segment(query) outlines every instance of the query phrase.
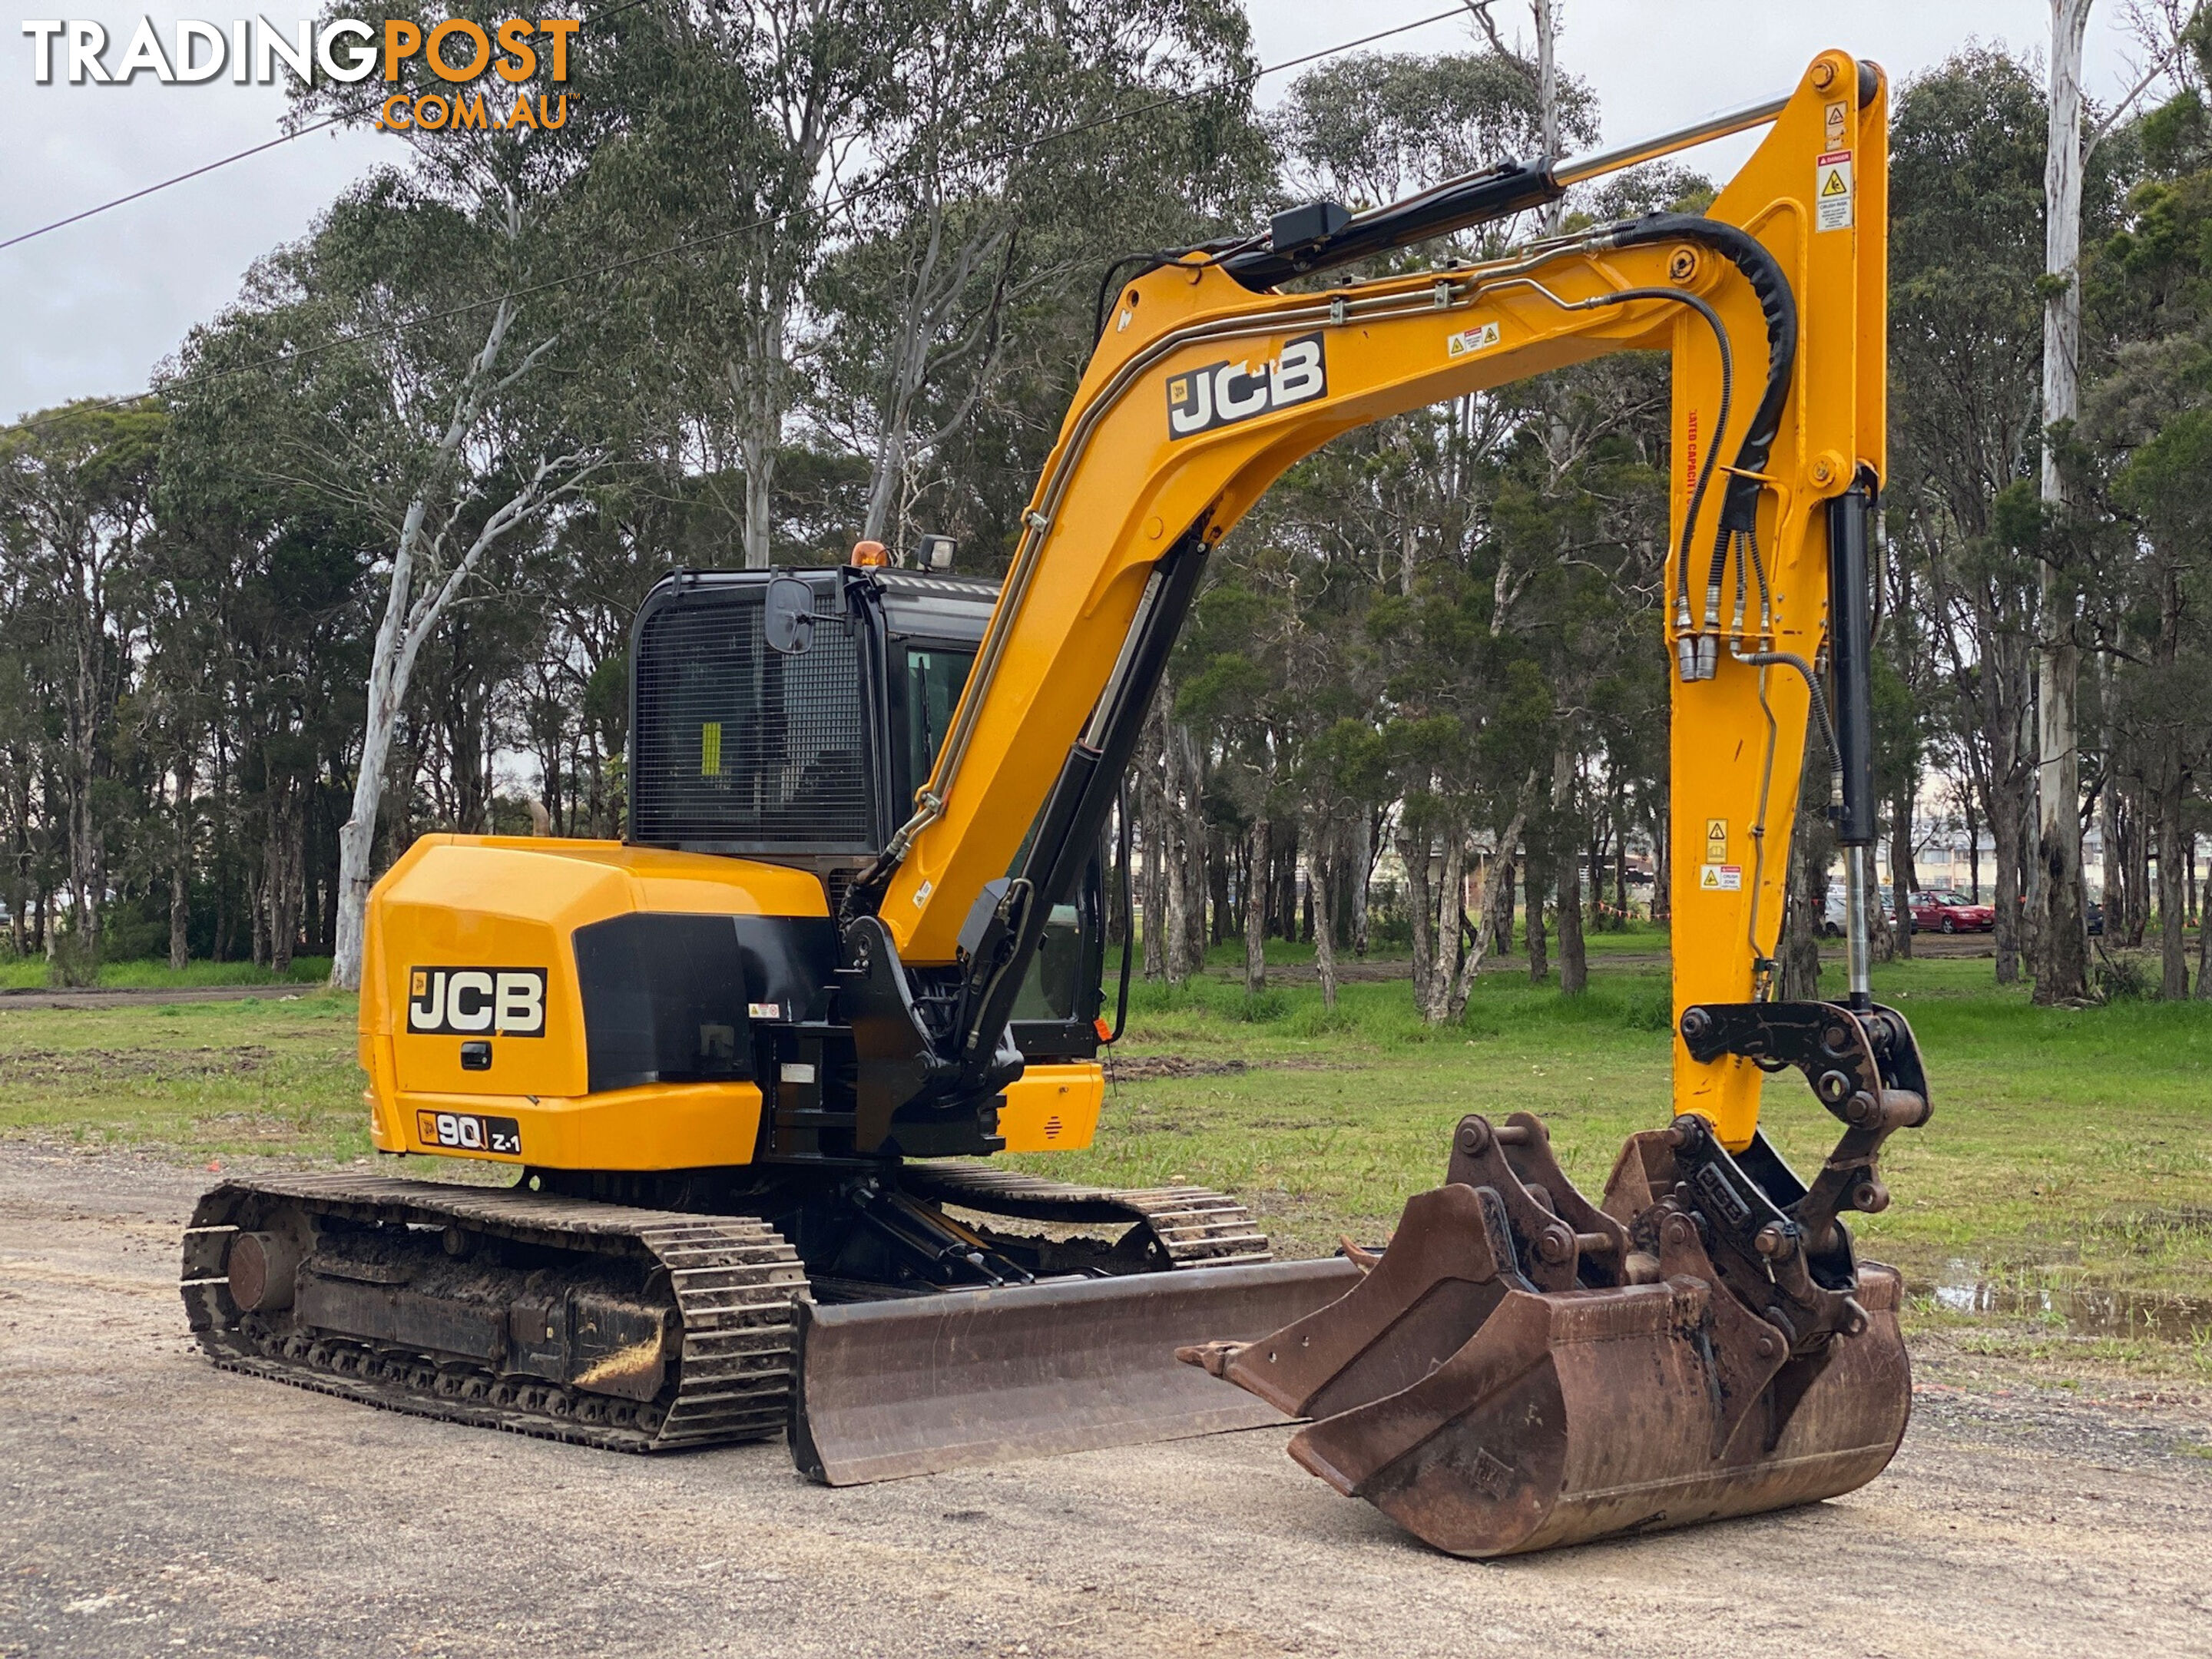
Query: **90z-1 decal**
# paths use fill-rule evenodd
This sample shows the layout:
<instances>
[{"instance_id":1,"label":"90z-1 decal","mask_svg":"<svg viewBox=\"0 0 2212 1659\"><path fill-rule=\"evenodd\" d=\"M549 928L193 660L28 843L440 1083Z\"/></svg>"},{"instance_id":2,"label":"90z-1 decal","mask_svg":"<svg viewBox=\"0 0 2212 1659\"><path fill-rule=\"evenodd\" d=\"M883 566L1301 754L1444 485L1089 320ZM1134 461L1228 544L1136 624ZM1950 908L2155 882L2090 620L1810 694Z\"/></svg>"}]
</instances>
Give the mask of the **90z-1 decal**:
<instances>
[{"instance_id":1,"label":"90z-1 decal","mask_svg":"<svg viewBox=\"0 0 2212 1659\"><path fill-rule=\"evenodd\" d=\"M410 969L407 1030L417 1035L483 1035L543 1037L545 1029L546 970L534 968L497 969L418 967Z\"/></svg>"},{"instance_id":2,"label":"90z-1 decal","mask_svg":"<svg viewBox=\"0 0 2212 1659\"><path fill-rule=\"evenodd\" d=\"M422 1146L515 1156L521 1154L519 1120L515 1118L417 1109L417 1136Z\"/></svg>"},{"instance_id":3,"label":"90z-1 decal","mask_svg":"<svg viewBox=\"0 0 2212 1659\"><path fill-rule=\"evenodd\" d=\"M1287 340L1277 358L1254 369L1248 362L1225 362L1171 375L1167 382L1170 438L1183 438L1324 396L1328 389L1322 336L1317 332Z\"/></svg>"}]
</instances>

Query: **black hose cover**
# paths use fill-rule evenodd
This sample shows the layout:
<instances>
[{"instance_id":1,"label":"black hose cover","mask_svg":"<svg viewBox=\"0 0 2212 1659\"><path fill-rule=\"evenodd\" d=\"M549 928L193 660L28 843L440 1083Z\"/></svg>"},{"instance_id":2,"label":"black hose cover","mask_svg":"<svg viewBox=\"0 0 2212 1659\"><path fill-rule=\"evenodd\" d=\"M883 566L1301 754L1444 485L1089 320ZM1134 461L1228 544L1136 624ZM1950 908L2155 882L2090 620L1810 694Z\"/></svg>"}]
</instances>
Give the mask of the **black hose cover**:
<instances>
[{"instance_id":1,"label":"black hose cover","mask_svg":"<svg viewBox=\"0 0 2212 1659\"><path fill-rule=\"evenodd\" d=\"M1222 270L1248 289L1262 293L1297 276L1313 275L1518 213L1559 199L1565 191L1553 177L1547 159L1503 162L1450 180L1411 198L1360 214L1328 235L1283 247L1267 246L1232 254L1222 261Z\"/></svg>"},{"instance_id":2,"label":"black hose cover","mask_svg":"<svg viewBox=\"0 0 2212 1659\"><path fill-rule=\"evenodd\" d=\"M1736 226L1698 216L1660 213L1630 222L1607 234L1614 246L1624 248L1667 241L1688 241L1711 247L1737 267L1759 300L1766 322L1769 362L1765 386L1732 463L1735 473L1728 479L1719 523L1721 532L1753 531L1760 483L1744 474L1763 474L1777 437L1793 376L1799 328L1794 294L1780 264L1757 239Z\"/></svg>"}]
</instances>

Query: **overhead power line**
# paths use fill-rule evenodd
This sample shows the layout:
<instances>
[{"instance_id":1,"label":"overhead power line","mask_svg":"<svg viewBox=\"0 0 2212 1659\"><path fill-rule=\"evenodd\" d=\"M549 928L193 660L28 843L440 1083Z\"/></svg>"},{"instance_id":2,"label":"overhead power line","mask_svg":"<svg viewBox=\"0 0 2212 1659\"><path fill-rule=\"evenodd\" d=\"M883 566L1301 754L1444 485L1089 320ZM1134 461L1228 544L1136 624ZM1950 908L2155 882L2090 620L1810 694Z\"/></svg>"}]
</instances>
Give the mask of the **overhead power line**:
<instances>
[{"instance_id":1,"label":"overhead power line","mask_svg":"<svg viewBox=\"0 0 2212 1659\"><path fill-rule=\"evenodd\" d=\"M347 346L399 337L417 329L514 301L528 298L678 255L781 222L790 215L781 210L732 226L408 319L383 329L362 331L233 366L182 375L164 384L172 387L186 387L302 361ZM1054 131L992 158L1000 161L1019 160L1048 145L1176 105L1188 102L1440 22L1464 17L1464 8L1457 6L1260 68L1187 93L1164 96ZM888 173L870 183L824 198L823 208L844 208L889 189L899 178ZM149 390L70 409L69 415L125 407L155 394ZM649 0L629 0L588 21L595 21ZM65 416L58 413L23 425L33 428Z\"/></svg>"}]
</instances>

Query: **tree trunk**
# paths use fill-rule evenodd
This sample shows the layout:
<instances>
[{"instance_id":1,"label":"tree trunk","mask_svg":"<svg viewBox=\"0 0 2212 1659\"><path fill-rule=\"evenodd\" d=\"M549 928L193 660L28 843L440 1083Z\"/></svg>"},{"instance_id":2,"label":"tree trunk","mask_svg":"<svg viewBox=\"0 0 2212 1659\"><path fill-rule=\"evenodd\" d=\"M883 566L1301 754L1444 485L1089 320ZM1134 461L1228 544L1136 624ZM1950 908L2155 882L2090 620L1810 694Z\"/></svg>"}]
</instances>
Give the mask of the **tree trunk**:
<instances>
[{"instance_id":1,"label":"tree trunk","mask_svg":"<svg viewBox=\"0 0 2212 1659\"><path fill-rule=\"evenodd\" d=\"M410 596L413 548L428 502L419 499L411 505L390 581L385 611L374 644L362 746L350 815L339 831L340 866L337 924L331 982L334 989L360 989L367 898L372 880L372 852L392 742L406 691L411 658L403 671L400 658Z\"/></svg>"},{"instance_id":2,"label":"tree trunk","mask_svg":"<svg viewBox=\"0 0 2212 1659\"><path fill-rule=\"evenodd\" d=\"M1352 915L1351 946L1356 957L1364 959L1370 948L1370 890L1377 838L1372 817L1364 810L1354 817L1354 836L1348 861L1352 878L1349 885Z\"/></svg>"},{"instance_id":3,"label":"tree trunk","mask_svg":"<svg viewBox=\"0 0 2212 1659\"><path fill-rule=\"evenodd\" d=\"M1544 900L1549 880L1551 861L1547 850L1542 852L1532 842L1522 860L1524 890L1524 921L1529 979L1532 984L1542 984L1548 980L1547 941L1544 917Z\"/></svg>"},{"instance_id":4,"label":"tree trunk","mask_svg":"<svg viewBox=\"0 0 2212 1659\"><path fill-rule=\"evenodd\" d=\"M745 568L767 569L772 562L773 483L784 437L788 372L788 307L775 301L765 305L752 325L749 361L726 364L724 375L738 409L735 435L744 476L743 540Z\"/></svg>"},{"instance_id":5,"label":"tree trunk","mask_svg":"<svg viewBox=\"0 0 2212 1659\"><path fill-rule=\"evenodd\" d=\"M1516 902L1520 871L1519 862L1509 851L1502 851L1493 871L1490 890L1486 895L1486 914L1491 927L1490 949L1501 956L1510 954L1513 947ZM1501 842L1501 848L1517 847L1517 837L1511 844Z\"/></svg>"},{"instance_id":6,"label":"tree trunk","mask_svg":"<svg viewBox=\"0 0 2212 1659\"><path fill-rule=\"evenodd\" d=\"M1553 159L1559 155L1559 99L1556 65L1557 20L1553 0L1532 0L1537 58L1537 84L1541 154ZM1563 198L1548 204L1542 211L1543 234L1558 235L1564 222L1565 203Z\"/></svg>"},{"instance_id":7,"label":"tree trunk","mask_svg":"<svg viewBox=\"0 0 2212 1659\"><path fill-rule=\"evenodd\" d=\"M1333 1012L1339 1002L1335 951L1336 902L1336 826L1326 814L1316 811L1310 815L1307 837L1309 862L1307 890L1312 906L1316 964L1325 1009Z\"/></svg>"},{"instance_id":8,"label":"tree trunk","mask_svg":"<svg viewBox=\"0 0 2212 1659\"><path fill-rule=\"evenodd\" d=\"M1447 826L1444 833L1441 878L1437 894L1437 907L1432 974L1423 1017L1431 1024L1441 1024L1449 1017L1452 991L1462 958L1463 945L1465 834L1456 826Z\"/></svg>"},{"instance_id":9,"label":"tree trunk","mask_svg":"<svg viewBox=\"0 0 2212 1659\"><path fill-rule=\"evenodd\" d=\"M2120 793L2118 842L2123 863L2121 901L2116 927L2108 927L2108 935L2131 947L2138 947L2149 915L2149 831L2142 806L2132 789L2122 788Z\"/></svg>"},{"instance_id":10,"label":"tree trunk","mask_svg":"<svg viewBox=\"0 0 2212 1659\"><path fill-rule=\"evenodd\" d=\"M1194 896L1191 851L1182 845L1188 825L1182 805L1184 748L1178 732L1164 711L1170 706L1164 687L1163 692L1164 743L1165 761L1164 815L1168 827L1162 850L1167 870L1167 893L1165 910L1165 975L1171 986L1182 984L1193 972L1191 911Z\"/></svg>"},{"instance_id":11,"label":"tree trunk","mask_svg":"<svg viewBox=\"0 0 2212 1659\"><path fill-rule=\"evenodd\" d=\"M1912 818L1915 792L1909 780L1892 801L1891 857L1895 955L1909 960L1912 956L1913 932L1910 905L1911 895L1918 886L1912 842Z\"/></svg>"},{"instance_id":12,"label":"tree trunk","mask_svg":"<svg viewBox=\"0 0 2212 1659\"><path fill-rule=\"evenodd\" d=\"M272 781L266 861L265 895L269 917L270 967L280 979L289 974L297 938L300 880L302 865L299 781L289 777Z\"/></svg>"},{"instance_id":13,"label":"tree trunk","mask_svg":"<svg viewBox=\"0 0 2212 1659\"><path fill-rule=\"evenodd\" d=\"M1991 798L1988 804L1995 865L1993 878L1995 980L2000 986L2017 983L2021 975L2023 912L2020 874L2025 861L2022 834L2024 778L2019 747L2011 732L2000 725L2007 740L1992 744Z\"/></svg>"},{"instance_id":14,"label":"tree trunk","mask_svg":"<svg viewBox=\"0 0 2212 1659\"><path fill-rule=\"evenodd\" d=\"M1554 753L1551 795L1553 844L1563 852L1558 866L1557 915L1561 972L1560 988L1562 994L1578 994L1587 988L1588 975L1583 933L1581 837L1572 815L1577 752L1572 738L1563 739Z\"/></svg>"},{"instance_id":15,"label":"tree trunk","mask_svg":"<svg viewBox=\"0 0 2212 1659\"><path fill-rule=\"evenodd\" d=\"M1500 954L1510 953L1512 943L1516 876L1513 855L1525 831L1530 803L1528 786L1525 782L1513 816L1497 839L1497 849L1484 896L1481 949L1493 950Z\"/></svg>"},{"instance_id":16,"label":"tree trunk","mask_svg":"<svg viewBox=\"0 0 2212 1659\"><path fill-rule=\"evenodd\" d=\"M1162 769L1165 765L1166 690L1164 686L1153 714L1139 768L1144 861L1143 884L1140 895L1144 976L1149 981L1162 978L1166 969L1166 942L1170 931L1167 918L1167 847L1172 842Z\"/></svg>"},{"instance_id":17,"label":"tree trunk","mask_svg":"<svg viewBox=\"0 0 2212 1659\"><path fill-rule=\"evenodd\" d=\"M2212 1000L2212 918L2201 918L2198 942L2197 979L2194 994L2197 1000Z\"/></svg>"},{"instance_id":18,"label":"tree trunk","mask_svg":"<svg viewBox=\"0 0 2212 1659\"><path fill-rule=\"evenodd\" d=\"M1412 936L1413 981L1416 1009L1426 1018L1436 956L1432 932L1435 910L1430 862L1431 854L1430 836L1425 830L1417 836L1403 832L1399 838L1399 851L1407 875L1407 905Z\"/></svg>"},{"instance_id":19,"label":"tree trunk","mask_svg":"<svg viewBox=\"0 0 2212 1659\"><path fill-rule=\"evenodd\" d=\"M1825 742L1808 730L1799 802L1791 837L1783 926L1778 949L1779 996L1785 1001L1820 1000L1820 946L1826 921L1830 869L1835 849L1835 830L1827 811L1830 783Z\"/></svg>"},{"instance_id":20,"label":"tree trunk","mask_svg":"<svg viewBox=\"0 0 2212 1659\"><path fill-rule=\"evenodd\" d=\"M1245 954L1245 987L1248 996L1256 994L1266 988L1265 943L1268 907L1267 888L1272 884L1272 823L1266 816L1256 816L1249 828L1247 843L1249 863L1245 894L1243 938Z\"/></svg>"},{"instance_id":21,"label":"tree trunk","mask_svg":"<svg viewBox=\"0 0 2212 1659\"><path fill-rule=\"evenodd\" d=\"M2158 848L2158 881L2161 951L2161 999L2168 1000L2185 1000L2189 994L2184 936L2185 915L2183 807L2188 787L2188 775L2174 756L2163 758L2160 768Z\"/></svg>"},{"instance_id":22,"label":"tree trunk","mask_svg":"<svg viewBox=\"0 0 2212 1659\"><path fill-rule=\"evenodd\" d=\"M1510 866L1502 866L1499 860L1492 859L1484 889L1480 923L1474 928L1472 940L1467 945L1450 988L1446 1011L1448 1019L1455 1024L1463 1018L1474 981L1492 939L1491 922L1494 890L1498 884L1501 868L1505 870L1510 881Z\"/></svg>"},{"instance_id":23,"label":"tree trunk","mask_svg":"<svg viewBox=\"0 0 2212 1659\"><path fill-rule=\"evenodd\" d=\"M1980 850L1978 844L1979 829L1972 802L1972 789L1966 790L1963 811L1969 859L1972 896L1976 904L1981 903L1982 891Z\"/></svg>"},{"instance_id":24,"label":"tree trunk","mask_svg":"<svg viewBox=\"0 0 2212 1659\"><path fill-rule=\"evenodd\" d=\"M175 767L174 837L172 854L168 955L172 972L182 972L190 961L188 939L193 769L189 756L179 756Z\"/></svg>"},{"instance_id":25,"label":"tree trunk","mask_svg":"<svg viewBox=\"0 0 2212 1659\"><path fill-rule=\"evenodd\" d=\"M1784 1001L1820 1000L1820 944L1826 915L1832 830L1825 811L1814 807L1800 806L1791 842L1779 964L1779 995ZM1826 769L1808 766L1806 772L1826 778Z\"/></svg>"},{"instance_id":26,"label":"tree trunk","mask_svg":"<svg viewBox=\"0 0 2212 1659\"><path fill-rule=\"evenodd\" d=\"M2037 665L2039 775L2037 845L2039 900L2034 999L2039 1005L2079 1000L2087 996L2087 959L2082 895L2075 702L2079 670L2071 584L2046 549L2040 572L2041 632ZM2092 0L2052 0L2046 181L2046 294L2044 329L2041 499L2055 513L2065 506L2065 487L2051 428L2071 422L2077 414L2081 309L2079 262L2081 187L2082 48Z\"/></svg>"}]
</instances>

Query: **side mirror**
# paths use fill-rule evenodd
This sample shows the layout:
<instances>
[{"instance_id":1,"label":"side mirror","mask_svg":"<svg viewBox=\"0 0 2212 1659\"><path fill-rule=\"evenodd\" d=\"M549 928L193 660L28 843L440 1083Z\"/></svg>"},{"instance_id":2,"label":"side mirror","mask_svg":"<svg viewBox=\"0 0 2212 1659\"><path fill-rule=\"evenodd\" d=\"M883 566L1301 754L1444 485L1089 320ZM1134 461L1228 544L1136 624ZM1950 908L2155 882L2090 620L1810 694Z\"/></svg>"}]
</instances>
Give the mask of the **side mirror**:
<instances>
[{"instance_id":1,"label":"side mirror","mask_svg":"<svg viewBox=\"0 0 2212 1659\"><path fill-rule=\"evenodd\" d=\"M802 654L810 647L815 623L813 590L805 581L792 577L776 577L769 583L764 600L763 630L764 640L771 649L787 657Z\"/></svg>"}]
</instances>

